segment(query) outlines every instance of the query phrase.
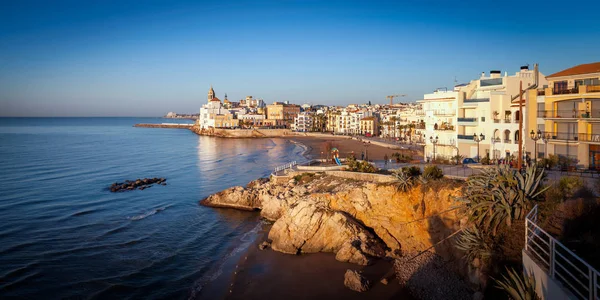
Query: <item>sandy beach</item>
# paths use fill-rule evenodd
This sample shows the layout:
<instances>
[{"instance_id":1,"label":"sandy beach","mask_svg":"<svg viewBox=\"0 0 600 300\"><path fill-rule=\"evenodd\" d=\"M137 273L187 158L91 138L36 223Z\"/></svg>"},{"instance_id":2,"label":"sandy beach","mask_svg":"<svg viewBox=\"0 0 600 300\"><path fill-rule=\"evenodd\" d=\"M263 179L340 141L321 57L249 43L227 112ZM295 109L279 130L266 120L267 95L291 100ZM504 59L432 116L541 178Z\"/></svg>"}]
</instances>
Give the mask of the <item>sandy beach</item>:
<instances>
[{"instance_id":1,"label":"sandy beach","mask_svg":"<svg viewBox=\"0 0 600 300\"><path fill-rule=\"evenodd\" d=\"M280 253L269 249L259 250L258 245L266 239L271 226L264 225L260 234L256 241L241 258L231 279L230 291L225 299L415 299L406 292L394 277L386 286L378 281L392 268L392 262L382 259L370 266L364 266L336 261L333 253L319 253L299 255L292 255ZM361 293L350 290L344 286L344 274L347 269L361 270L373 285L369 291Z\"/></svg>"},{"instance_id":2,"label":"sandy beach","mask_svg":"<svg viewBox=\"0 0 600 300\"><path fill-rule=\"evenodd\" d=\"M358 159L361 157L361 153L365 151L365 148L362 142L357 140L348 138L330 137L325 136L321 137L307 136L295 136L286 138L293 142L299 143L306 146L307 150L304 155L308 158L312 158L312 159L324 157L326 156L326 145L329 143L340 151L340 157L346 157L352 153L354 153ZM407 149L403 150L397 149L392 149L372 144L366 149L369 160L383 160L385 155L386 155L391 159L392 154L398 152L407 155L411 155L416 160L422 159L422 154L417 151Z\"/></svg>"}]
</instances>

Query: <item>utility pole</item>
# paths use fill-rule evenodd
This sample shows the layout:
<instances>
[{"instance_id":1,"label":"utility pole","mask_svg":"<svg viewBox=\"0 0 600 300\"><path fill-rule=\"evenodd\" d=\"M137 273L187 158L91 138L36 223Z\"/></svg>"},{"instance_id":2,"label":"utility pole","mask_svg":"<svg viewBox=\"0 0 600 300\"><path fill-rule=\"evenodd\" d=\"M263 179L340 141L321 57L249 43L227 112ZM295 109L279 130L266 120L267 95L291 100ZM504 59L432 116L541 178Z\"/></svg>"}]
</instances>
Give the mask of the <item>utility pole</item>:
<instances>
[{"instance_id":1,"label":"utility pole","mask_svg":"<svg viewBox=\"0 0 600 300\"><path fill-rule=\"evenodd\" d=\"M517 166L519 171L521 170L522 166L522 144L523 138L522 134L523 124L523 119L522 108L523 96L522 81L520 81L520 85L519 106L519 143L518 162Z\"/></svg>"}]
</instances>

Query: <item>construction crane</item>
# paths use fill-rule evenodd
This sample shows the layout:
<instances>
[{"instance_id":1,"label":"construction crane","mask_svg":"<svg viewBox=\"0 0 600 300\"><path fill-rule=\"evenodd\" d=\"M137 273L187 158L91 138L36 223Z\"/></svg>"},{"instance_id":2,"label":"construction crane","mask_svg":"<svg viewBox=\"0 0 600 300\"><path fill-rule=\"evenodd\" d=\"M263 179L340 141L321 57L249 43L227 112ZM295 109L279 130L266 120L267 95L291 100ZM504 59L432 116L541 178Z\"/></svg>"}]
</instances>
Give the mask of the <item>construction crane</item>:
<instances>
[{"instance_id":1,"label":"construction crane","mask_svg":"<svg viewBox=\"0 0 600 300\"><path fill-rule=\"evenodd\" d=\"M402 95L390 95L385 97L388 98L390 101L390 106L394 105L393 104L393 99L396 97L403 97L407 95L404 94L400 94Z\"/></svg>"}]
</instances>

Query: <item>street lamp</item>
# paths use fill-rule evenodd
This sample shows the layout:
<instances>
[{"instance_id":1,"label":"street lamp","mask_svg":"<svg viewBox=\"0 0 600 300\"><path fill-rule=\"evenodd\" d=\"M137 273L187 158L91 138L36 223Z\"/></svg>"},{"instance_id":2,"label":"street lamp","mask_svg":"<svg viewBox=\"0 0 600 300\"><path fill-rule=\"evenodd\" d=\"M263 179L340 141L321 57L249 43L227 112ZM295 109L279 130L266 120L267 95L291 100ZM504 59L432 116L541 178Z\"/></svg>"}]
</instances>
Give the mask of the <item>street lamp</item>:
<instances>
[{"instance_id":1,"label":"street lamp","mask_svg":"<svg viewBox=\"0 0 600 300\"><path fill-rule=\"evenodd\" d=\"M436 155L436 144L438 143L439 139L439 138L437 135L434 140L433 136L430 136L430 141L433 145L433 160L435 163Z\"/></svg>"},{"instance_id":2,"label":"street lamp","mask_svg":"<svg viewBox=\"0 0 600 300\"><path fill-rule=\"evenodd\" d=\"M550 138L550 134L548 133L546 133L546 134L542 136L542 140L545 145L544 159L545 157L546 159L547 153L547 144Z\"/></svg>"},{"instance_id":3,"label":"street lamp","mask_svg":"<svg viewBox=\"0 0 600 300\"><path fill-rule=\"evenodd\" d=\"M535 149L534 157L534 161L537 162L537 141L541 139L542 137L542 133L540 129L539 131L538 129L537 134L533 131L535 130L531 130L530 134L530 138L534 141L534 151Z\"/></svg>"},{"instance_id":4,"label":"street lamp","mask_svg":"<svg viewBox=\"0 0 600 300\"><path fill-rule=\"evenodd\" d=\"M474 132L473 136L473 140L477 143L477 158L479 163L480 161L480 155L479 146L480 142L484 140L485 136L481 133L478 137Z\"/></svg>"},{"instance_id":5,"label":"street lamp","mask_svg":"<svg viewBox=\"0 0 600 300\"><path fill-rule=\"evenodd\" d=\"M371 144L370 141L366 142L368 141L363 141L363 145L365 149L365 157L366 161L369 161L368 156L368 148Z\"/></svg>"}]
</instances>

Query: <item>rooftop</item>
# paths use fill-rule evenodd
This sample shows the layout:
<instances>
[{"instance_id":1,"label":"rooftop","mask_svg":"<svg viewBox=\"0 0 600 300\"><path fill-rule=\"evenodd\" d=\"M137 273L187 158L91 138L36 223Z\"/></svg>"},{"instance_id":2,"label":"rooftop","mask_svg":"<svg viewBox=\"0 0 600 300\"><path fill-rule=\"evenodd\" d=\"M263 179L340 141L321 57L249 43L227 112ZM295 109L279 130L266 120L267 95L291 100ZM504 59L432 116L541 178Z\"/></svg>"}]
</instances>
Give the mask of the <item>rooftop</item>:
<instances>
[{"instance_id":1,"label":"rooftop","mask_svg":"<svg viewBox=\"0 0 600 300\"><path fill-rule=\"evenodd\" d=\"M600 73L600 62L594 62L596 63L583 64L572 67L547 76L548 77L546 78L567 76L584 74L593 73Z\"/></svg>"}]
</instances>

